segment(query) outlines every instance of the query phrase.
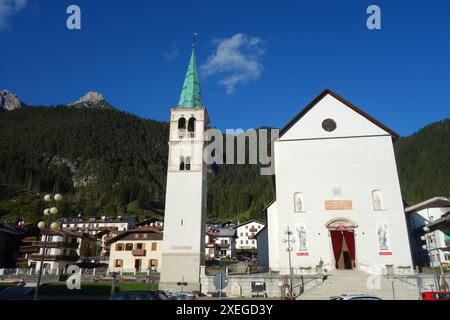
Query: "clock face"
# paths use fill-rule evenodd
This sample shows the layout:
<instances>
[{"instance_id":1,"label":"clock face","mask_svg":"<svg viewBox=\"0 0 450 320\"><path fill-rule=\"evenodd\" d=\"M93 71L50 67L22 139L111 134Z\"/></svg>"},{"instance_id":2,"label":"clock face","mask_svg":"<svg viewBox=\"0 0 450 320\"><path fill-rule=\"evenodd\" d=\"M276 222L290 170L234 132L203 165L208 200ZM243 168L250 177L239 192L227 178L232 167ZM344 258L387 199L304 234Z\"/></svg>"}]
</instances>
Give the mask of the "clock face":
<instances>
[{"instance_id":1,"label":"clock face","mask_svg":"<svg viewBox=\"0 0 450 320\"><path fill-rule=\"evenodd\" d=\"M334 131L335 130L337 126L336 122L332 119L327 119L322 122L322 127L325 131L330 132Z\"/></svg>"}]
</instances>

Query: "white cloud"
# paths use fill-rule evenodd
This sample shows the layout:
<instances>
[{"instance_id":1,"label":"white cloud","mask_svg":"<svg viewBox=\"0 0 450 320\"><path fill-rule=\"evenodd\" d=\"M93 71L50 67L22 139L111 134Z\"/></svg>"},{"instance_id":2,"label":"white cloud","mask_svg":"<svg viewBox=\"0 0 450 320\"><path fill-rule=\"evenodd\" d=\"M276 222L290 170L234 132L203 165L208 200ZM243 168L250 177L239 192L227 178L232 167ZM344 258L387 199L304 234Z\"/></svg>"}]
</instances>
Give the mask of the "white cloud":
<instances>
[{"instance_id":1,"label":"white cloud","mask_svg":"<svg viewBox=\"0 0 450 320\"><path fill-rule=\"evenodd\" d=\"M0 30L7 26L8 21L10 17L18 12L24 8L27 4L27 0L0 0Z\"/></svg>"},{"instance_id":2,"label":"white cloud","mask_svg":"<svg viewBox=\"0 0 450 320\"><path fill-rule=\"evenodd\" d=\"M165 53L164 52L164 57L165 59L170 61L173 60L180 55L180 50L179 52L178 48L174 48L171 52Z\"/></svg>"},{"instance_id":3,"label":"white cloud","mask_svg":"<svg viewBox=\"0 0 450 320\"><path fill-rule=\"evenodd\" d=\"M251 37L241 33L237 33L233 37L212 41L216 46L215 51L201 67L202 74L206 76L212 76L216 75L221 79L217 82L224 86L228 95L234 95L236 86L259 78L263 70L263 67L259 60L265 52L265 42L259 38L255 37Z\"/></svg>"}]
</instances>

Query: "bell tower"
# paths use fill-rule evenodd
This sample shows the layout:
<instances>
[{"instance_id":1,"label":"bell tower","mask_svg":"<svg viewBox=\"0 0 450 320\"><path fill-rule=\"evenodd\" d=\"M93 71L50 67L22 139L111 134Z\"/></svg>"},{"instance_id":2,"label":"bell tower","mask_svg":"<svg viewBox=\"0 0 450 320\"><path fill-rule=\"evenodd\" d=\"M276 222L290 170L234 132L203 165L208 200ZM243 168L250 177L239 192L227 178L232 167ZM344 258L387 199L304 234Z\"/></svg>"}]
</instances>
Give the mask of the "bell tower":
<instances>
[{"instance_id":1,"label":"bell tower","mask_svg":"<svg viewBox=\"0 0 450 320\"><path fill-rule=\"evenodd\" d=\"M203 104L195 58L195 43L192 52L178 105L171 109L169 147L164 226L164 245L162 255L162 268L160 282L160 289L176 292L182 288L176 284L185 281L184 291L198 291L200 287L200 267L204 259L204 241L207 193L206 166L203 160L203 151L205 146L204 133L208 126L208 114Z\"/></svg>"}]
</instances>

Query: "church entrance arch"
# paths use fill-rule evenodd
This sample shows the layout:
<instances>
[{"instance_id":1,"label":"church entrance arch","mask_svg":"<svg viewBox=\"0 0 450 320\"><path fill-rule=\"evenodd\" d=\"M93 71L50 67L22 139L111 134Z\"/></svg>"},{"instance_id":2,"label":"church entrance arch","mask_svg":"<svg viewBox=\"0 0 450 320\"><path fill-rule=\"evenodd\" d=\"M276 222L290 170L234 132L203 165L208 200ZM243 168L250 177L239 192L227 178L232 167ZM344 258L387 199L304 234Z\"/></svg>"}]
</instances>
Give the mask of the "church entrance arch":
<instances>
[{"instance_id":1,"label":"church entrance arch","mask_svg":"<svg viewBox=\"0 0 450 320\"><path fill-rule=\"evenodd\" d=\"M354 231L357 225L349 219L341 218L330 220L326 225L330 234L332 250L334 258L335 264L336 269L345 269L352 270L355 268L356 264L355 235Z\"/></svg>"}]
</instances>

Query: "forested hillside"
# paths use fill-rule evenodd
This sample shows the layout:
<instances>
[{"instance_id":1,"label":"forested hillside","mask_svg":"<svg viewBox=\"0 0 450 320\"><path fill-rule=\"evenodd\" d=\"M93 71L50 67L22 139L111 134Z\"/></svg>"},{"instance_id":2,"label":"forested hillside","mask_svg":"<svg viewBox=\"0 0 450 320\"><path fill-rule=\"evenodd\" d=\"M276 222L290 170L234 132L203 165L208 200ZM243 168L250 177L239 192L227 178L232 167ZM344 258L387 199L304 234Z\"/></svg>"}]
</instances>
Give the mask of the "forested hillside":
<instances>
[{"instance_id":1,"label":"forested hillside","mask_svg":"<svg viewBox=\"0 0 450 320\"><path fill-rule=\"evenodd\" d=\"M66 197L60 215L72 215L81 213L85 215L105 215L109 216L135 214L141 217L150 214L162 212L164 205L168 149L168 123L147 120L110 108L86 108L59 106L55 107L32 107L0 113L0 149L2 153L0 159L0 217L14 219L18 217L34 221L40 219L43 205L40 194L51 191L54 185ZM210 168L208 194L208 216L215 219L238 218L244 219L261 218L263 205L272 198L270 177L260 177L258 166L236 166L218 165Z\"/></svg>"},{"instance_id":2,"label":"forested hillside","mask_svg":"<svg viewBox=\"0 0 450 320\"><path fill-rule=\"evenodd\" d=\"M411 136L403 137L396 143L395 148L400 181L404 200L408 203L412 204L437 196L450 197L450 118L427 126Z\"/></svg>"},{"instance_id":3,"label":"forested hillside","mask_svg":"<svg viewBox=\"0 0 450 320\"><path fill-rule=\"evenodd\" d=\"M164 206L168 144L168 123L147 120L110 108L86 108L59 106L55 107L30 107L0 113L0 219L11 219L22 218L29 222L41 220L43 207L42 193L49 192L55 186L65 197L58 214L66 216L78 214L115 216L116 215L135 214L140 217L155 213L162 213ZM439 195L450 196L450 119L430 125L409 137L401 138L395 145L400 178L404 197L407 202L412 203ZM209 168L208 183L208 217L215 220L238 219L242 221L253 218L263 219L262 208L274 197L271 177L259 175L259 165L214 165Z\"/></svg>"}]
</instances>

